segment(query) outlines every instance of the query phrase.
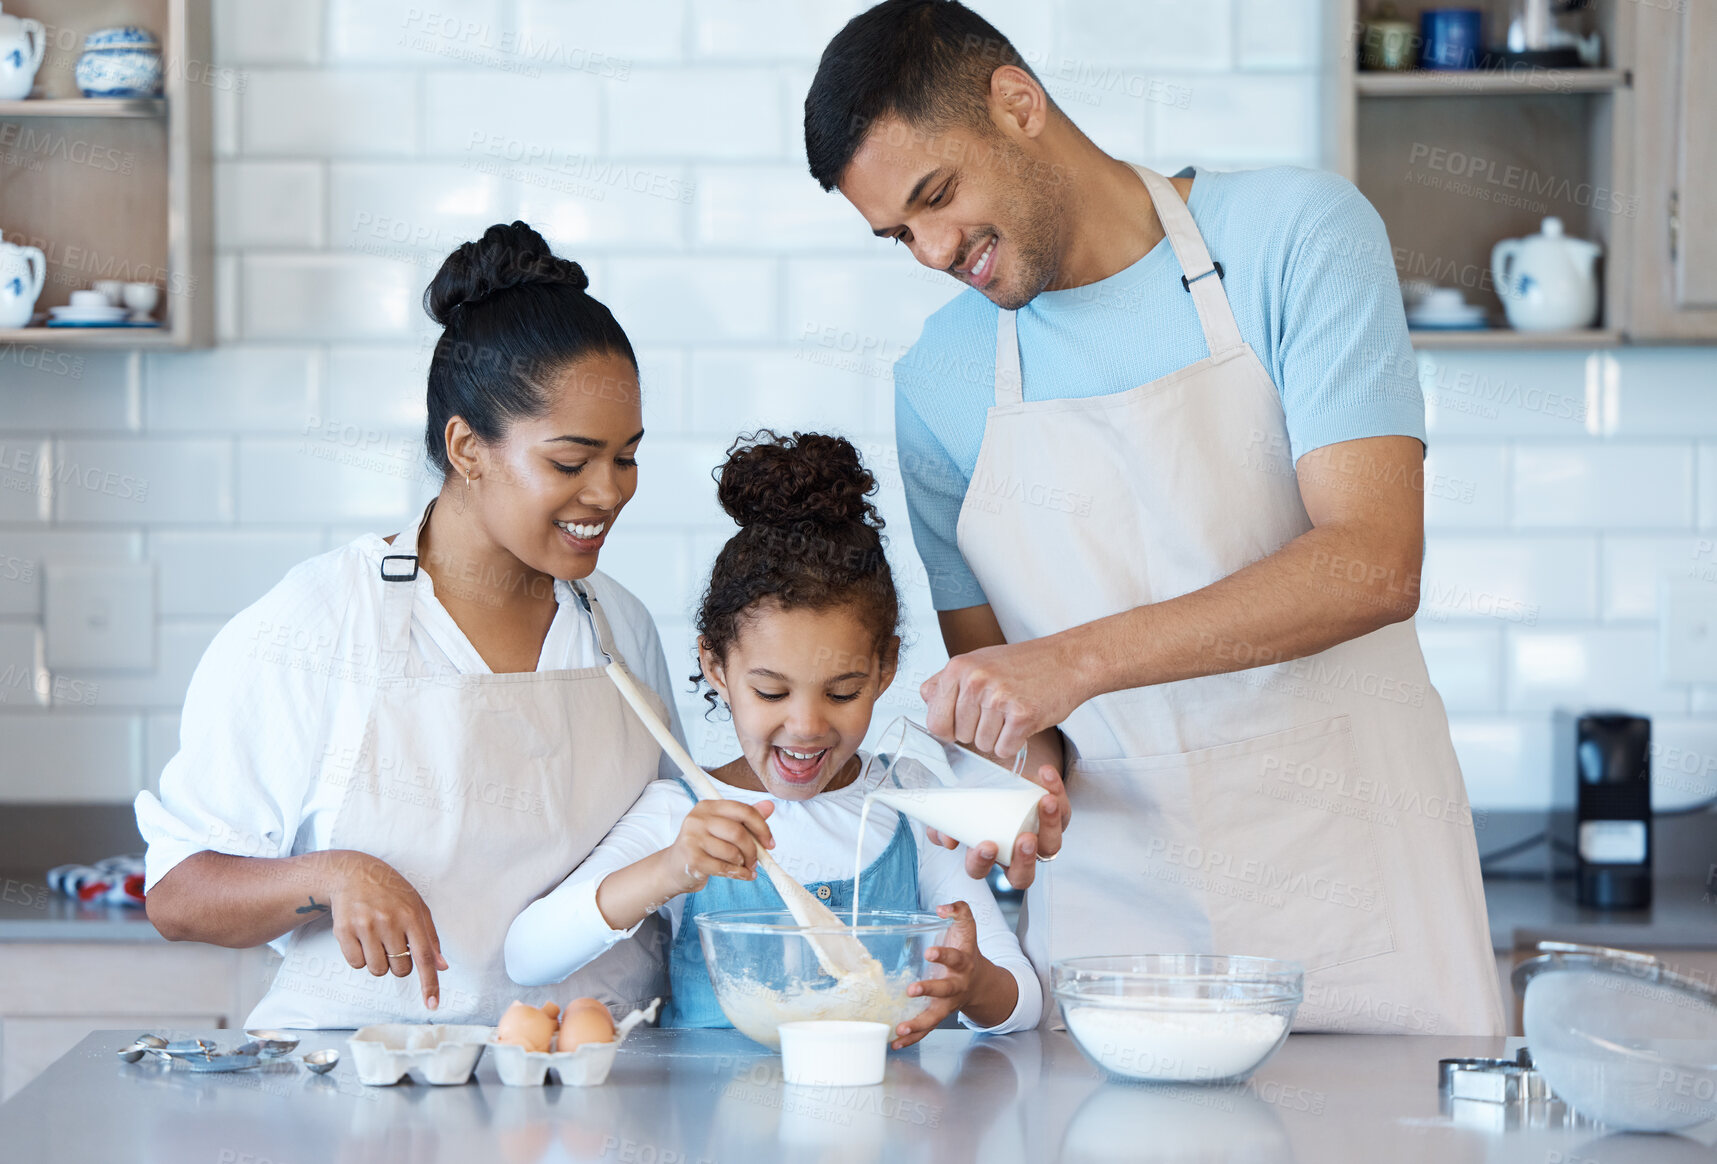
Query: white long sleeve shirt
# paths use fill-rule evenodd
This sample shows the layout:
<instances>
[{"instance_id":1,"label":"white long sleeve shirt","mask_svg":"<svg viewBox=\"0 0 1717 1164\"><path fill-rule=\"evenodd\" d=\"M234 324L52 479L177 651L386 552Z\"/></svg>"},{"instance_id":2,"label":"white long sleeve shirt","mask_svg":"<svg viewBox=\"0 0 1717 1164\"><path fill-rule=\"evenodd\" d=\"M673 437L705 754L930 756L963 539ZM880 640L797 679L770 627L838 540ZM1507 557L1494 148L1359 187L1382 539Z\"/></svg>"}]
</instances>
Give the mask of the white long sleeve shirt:
<instances>
[{"instance_id":1,"label":"white long sleeve shirt","mask_svg":"<svg viewBox=\"0 0 1717 1164\"><path fill-rule=\"evenodd\" d=\"M672 846L694 802L682 785L672 780L655 780L584 862L553 890L526 908L512 923L504 946L508 976L526 986L560 982L634 931L612 929L596 906L596 889L607 875ZM976 923L979 951L992 962L1010 972L1018 985L1018 1002L1003 1023L984 1029L961 1015L964 1025L993 1034L1035 1028L1043 1012L1040 982L986 884L966 875L963 852L929 844L916 822L910 822L918 856L919 904L924 909L963 900L970 906ZM853 878L855 845L864 792L857 783L804 800L777 800L768 824L777 844L771 854L788 874L804 884ZM898 816L892 808L873 803L866 829L862 861L867 865L883 852L897 828ZM712 778L723 796L754 805L773 798L766 793L736 787ZM684 907L685 896L675 896L661 910L677 935Z\"/></svg>"},{"instance_id":2,"label":"white long sleeve shirt","mask_svg":"<svg viewBox=\"0 0 1717 1164\"><path fill-rule=\"evenodd\" d=\"M345 787L315 778L342 705L354 700L375 669L384 586L407 585L380 580L379 561L391 548L380 535L371 534L300 564L255 604L235 616L216 636L193 674L183 709L179 750L162 772L159 795L144 791L135 799L138 826L146 845L146 890L186 857L205 850L240 856L283 857L327 849ZM607 613L617 648L639 679L662 696L674 735L683 740L669 674L654 622L641 602L616 582L597 571L586 582ZM486 674L490 670L437 598L427 570L416 580L407 669L412 674ZM567 582L556 582L558 607L544 640L537 671L596 667L601 661L592 626ZM677 769L664 755L658 770L663 776ZM289 934L270 944L284 952Z\"/></svg>"}]
</instances>

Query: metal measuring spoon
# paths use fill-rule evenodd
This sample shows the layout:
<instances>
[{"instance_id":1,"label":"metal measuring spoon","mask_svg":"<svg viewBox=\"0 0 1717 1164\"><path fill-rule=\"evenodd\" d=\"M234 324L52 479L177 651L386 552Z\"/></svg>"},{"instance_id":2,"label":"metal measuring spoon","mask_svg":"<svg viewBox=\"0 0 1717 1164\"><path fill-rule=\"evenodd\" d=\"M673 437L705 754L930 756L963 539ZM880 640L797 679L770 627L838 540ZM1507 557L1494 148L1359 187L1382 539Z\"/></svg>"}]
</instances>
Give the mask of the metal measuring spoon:
<instances>
[{"instance_id":1,"label":"metal measuring spoon","mask_svg":"<svg viewBox=\"0 0 1717 1164\"><path fill-rule=\"evenodd\" d=\"M218 1052L218 1044L198 1038L194 1038L162 1044L159 1048L152 1047L148 1048L155 1053L169 1058L182 1059L206 1058Z\"/></svg>"},{"instance_id":2,"label":"metal measuring spoon","mask_svg":"<svg viewBox=\"0 0 1717 1164\"><path fill-rule=\"evenodd\" d=\"M330 1048L306 1053L302 1058L305 1067L312 1072L319 1075L323 1075L329 1072L338 1064L340 1057L338 1050Z\"/></svg>"},{"instance_id":3,"label":"metal measuring spoon","mask_svg":"<svg viewBox=\"0 0 1717 1164\"><path fill-rule=\"evenodd\" d=\"M205 1073L228 1072L258 1067L262 1061L260 1055L239 1051L227 1053L212 1052L205 1057L198 1058L194 1057L185 1059L185 1063L191 1071Z\"/></svg>"},{"instance_id":4,"label":"metal measuring spoon","mask_svg":"<svg viewBox=\"0 0 1717 1164\"><path fill-rule=\"evenodd\" d=\"M246 1046L256 1046L260 1055L266 1058L274 1058L288 1055L299 1046L300 1039L280 1030L264 1029L244 1031L250 1041Z\"/></svg>"},{"instance_id":5,"label":"metal measuring spoon","mask_svg":"<svg viewBox=\"0 0 1717 1164\"><path fill-rule=\"evenodd\" d=\"M129 1063L137 1063L146 1052L159 1052L168 1045L167 1040L152 1034L139 1035L130 1046L119 1050L116 1054L123 1061Z\"/></svg>"}]
</instances>

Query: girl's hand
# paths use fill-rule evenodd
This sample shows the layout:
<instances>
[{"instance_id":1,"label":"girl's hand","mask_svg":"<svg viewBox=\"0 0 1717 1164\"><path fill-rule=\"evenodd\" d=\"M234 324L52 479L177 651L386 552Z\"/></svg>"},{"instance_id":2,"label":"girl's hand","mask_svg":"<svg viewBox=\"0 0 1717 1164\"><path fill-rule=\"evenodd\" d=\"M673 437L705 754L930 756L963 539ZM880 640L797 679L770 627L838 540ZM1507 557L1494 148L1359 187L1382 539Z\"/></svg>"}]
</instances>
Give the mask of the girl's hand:
<instances>
[{"instance_id":1,"label":"girl's hand","mask_svg":"<svg viewBox=\"0 0 1717 1164\"><path fill-rule=\"evenodd\" d=\"M994 973L1000 972L1012 983L1012 976L1000 970L979 952L975 922L969 905L962 901L936 907L938 916L954 919L945 945L931 948L926 954L927 959L942 967L943 975L912 984L907 991L909 997L930 996L931 1002L918 1016L897 1026L893 1049L898 1050L916 1043L951 1014L968 1008Z\"/></svg>"},{"instance_id":2,"label":"girl's hand","mask_svg":"<svg viewBox=\"0 0 1717 1164\"><path fill-rule=\"evenodd\" d=\"M412 884L389 864L373 856L352 850L329 851L322 860L328 873L327 908L332 917L333 932L349 965L356 969L367 968L372 975L406 977L416 970L420 976L422 995L427 1009L435 1010L439 1000L438 972L448 969L428 907ZM313 896L307 909L317 905Z\"/></svg>"},{"instance_id":3,"label":"girl's hand","mask_svg":"<svg viewBox=\"0 0 1717 1164\"><path fill-rule=\"evenodd\" d=\"M772 849L774 842L766 821L773 811L773 802L766 801L755 806L732 800L700 800L685 819L675 843L661 854L661 862L669 877L673 894L693 892L702 888L713 875L741 880L756 880L755 866L759 847Z\"/></svg>"}]
</instances>

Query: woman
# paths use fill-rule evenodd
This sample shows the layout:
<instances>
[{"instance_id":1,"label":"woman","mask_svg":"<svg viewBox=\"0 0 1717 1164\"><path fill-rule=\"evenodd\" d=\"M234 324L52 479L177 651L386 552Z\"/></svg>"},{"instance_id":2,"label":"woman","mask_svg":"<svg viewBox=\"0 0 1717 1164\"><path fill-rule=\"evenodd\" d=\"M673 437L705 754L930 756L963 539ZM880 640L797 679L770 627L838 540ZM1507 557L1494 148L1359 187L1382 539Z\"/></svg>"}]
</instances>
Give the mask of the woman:
<instances>
[{"instance_id":1,"label":"woman","mask_svg":"<svg viewBox=\"0 0 1717 1164\"><path fill-rule=\"evenodd\" d=\"M444 484L418 520L393 538L371 535L304 563L223 629L202 659L185 698L180 751L163 771L160 796L138 796L138 824L147 844L148 915L166 937L228 946L275 945L286 961L246 1026L336 1028L386 1021L492 1022L510 999L590 994L618 1007L638 1006L660 991L664 950L660 930L628 942L554 990L521 990L505 976L501 948L510 919L580 863L666 762L599 667L624 657L650 686L679 735L660 639L641 603L595 569L603 542L636 488L641 412L636 360L626 336L576 263L556 258L536 232L520 222L492 228L448 257L424 296L427 312L445 328L429 369L426 446Z\"/></svg>"}]
</instances>

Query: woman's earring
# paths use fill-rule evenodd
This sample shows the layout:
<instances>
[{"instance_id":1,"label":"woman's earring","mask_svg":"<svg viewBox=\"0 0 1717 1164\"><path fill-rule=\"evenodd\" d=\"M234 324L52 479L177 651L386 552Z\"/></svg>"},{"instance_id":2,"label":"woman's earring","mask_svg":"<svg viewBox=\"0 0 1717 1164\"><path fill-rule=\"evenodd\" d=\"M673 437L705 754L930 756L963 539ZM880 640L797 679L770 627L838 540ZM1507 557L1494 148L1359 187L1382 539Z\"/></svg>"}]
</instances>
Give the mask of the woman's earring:
<instances>
[{"instance_id":1,"label":"woman's earring","mask_svg":"<svg viewBox=\"0 0 1717 1164\"><path fill-rule=\"evenodd\" d=\"M459 511L462 515L466 510L470 488L470 476L468 472L464 474L465 486L460 496Z\"/></svg>"}]
</instances>

